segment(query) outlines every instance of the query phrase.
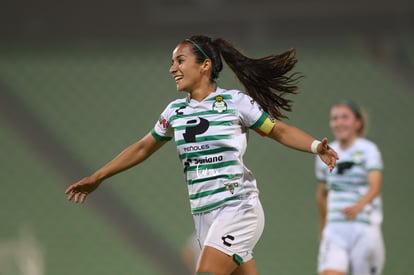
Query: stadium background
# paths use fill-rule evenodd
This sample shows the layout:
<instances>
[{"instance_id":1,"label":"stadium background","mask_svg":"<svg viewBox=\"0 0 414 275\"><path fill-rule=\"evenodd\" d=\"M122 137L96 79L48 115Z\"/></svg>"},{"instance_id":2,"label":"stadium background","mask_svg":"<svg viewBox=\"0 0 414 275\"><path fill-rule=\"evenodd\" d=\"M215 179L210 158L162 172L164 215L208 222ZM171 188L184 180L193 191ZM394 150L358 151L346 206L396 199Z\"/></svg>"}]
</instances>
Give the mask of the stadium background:
<instances>
[{"instance_id":1,"label":"stadium background","mask_svg":"<svg viewBox=\"0 0 414 275\"><path fill-rule=\"evenodd\" d=\"M102 2L98 1L7 1L2 1L0 15L0 274L12 275L81 274L184 274L179 252L193 228L183 177L173 142L168 144L142 165L109 180L81 206L67 203L63 192L68 185L98 168L125 147L149 131L168 102L182 95L175 91L174 83L168 72L172 50L178 42L192 34L202 33L229 38L250 56L256 57L279 52L291 47L296 48L299 61L297 69L305 74L300 84L300 95L290 97L294 100L294 111L287 122L302 128L317 137L331 136L328 125L329 107L343 98L354 99L364 107L369 116L368 138L374 139L382 150L385 166L383 195L385 206L384 230L387 258L384 274L400 275L411 274L414 267L412 257L414 223L412 214L414 189L411 174L414 147L412 143L414 108L414 5L411 0L334 2L325 0L309 1L246 1L159 0ZM318 221L314 197L316 184L313 173L313 156L290 150L252 133L246 161L257 177L267 220L264 234L255 251L260 274L316 274L317 236ZM224 88L241 87L226 67L218 83Z\"/></svg>"}]
</instances>

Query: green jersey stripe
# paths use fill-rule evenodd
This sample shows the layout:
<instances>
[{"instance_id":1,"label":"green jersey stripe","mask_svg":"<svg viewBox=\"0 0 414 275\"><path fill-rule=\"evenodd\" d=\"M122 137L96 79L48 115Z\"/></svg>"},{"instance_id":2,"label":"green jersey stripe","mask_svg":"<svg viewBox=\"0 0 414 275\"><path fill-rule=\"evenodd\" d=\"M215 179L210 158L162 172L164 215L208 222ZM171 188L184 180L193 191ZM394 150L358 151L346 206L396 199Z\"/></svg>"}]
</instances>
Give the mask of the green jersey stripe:
<instances>
[{"instance_id":1,"label":"green jersey stripe","mask_svg":"<svg viewBox=\"0 0 414 275\"><path fill-rule=\"evenodd\" d=\"M181 102L177 103L173 103L170 108L174 108L187 107L188 105L188 103L184 102Z\"/></svg>"},{"instance_id":2,"label":"green jersey stripe","mask_svg":"<svg viewBox=\"0 0 414 275\"><path fill-rule=\"evenodd\" d=\"M201 207L193 208L192 211L193 214L197 214L198 213L207 211L215 208L229 201L236 200L240 200L241 196L232 196L234 197L229 197L219 201L209 204L206 205Z\"/></svg>"},{"instance_id":3,"label":"green jersey stripe","mask_svg":"<svg viewBox=\"0 0 414 275\"><path fill-rule=\"evenodd\" d=\"M230 139L233 137L230 135L213 135L211 136L204 136L197 138L196 139L193 143L203 142L208 141L223 140ZM176 145L179 146L187 143L183 138L182 140L178 140L176 141Z\"/></svg>"},{"instance_id":4,"label":"green jersey stripe","mask_svg":"<svg viewBox=\"0 0 414 275\"><path fill-rule=\"evenodd\" d=\"M237 151L238 151L238 149L233 147L222 147L220 148L202 151L198 152L186 153L179 155L180 159L192 158L197 157L201 157L207 155L215 154L224 152Z\"/></svg>"},{"instance_id":5,"label":"green jersey stripe","mask_svg":"<svg viewBox=\"0 0 414 275\"><path fill-rule=\"evenodd\" d=\"M339 177L343 178L347 177L345 178L366 178L366 174L364 173L348 173L345 175L329 175L333 178Z\"/></svg>"},{"instance_id":6,"label":"green jersey stripe","mask_svg":"<svg viewBox=\"0 0 414 275\"><path fill-rule=\"evenodd\" d=\"M243 175L241 174L221 174L223 175L218 175L210 177L202 178L187 180L187 184L189 185L196 184L202 182L209 181L221 178L228 179L233 179L237 177L241 177Z\"/></svg>"},{"instance_id":7,"label":"green jersey stripe","mask_svg":"<svg viewBox=\"0 0 414 275\"><path fill-rule=\"evenodd\" d=\"M210 121L209 124L211 126L231 126L235 123L232 121ZM182 130L186 129L189 125L181 125L183 126L178 126L174 128L175 132L177 130Z\"/></svg>"},{"instance_id":8,"label":"green jersey stripe","mask_svg":"<svg viewBox=\"0 0 414 275\"><path fill-rule=\"evenodd\" d=\"M368 182L359 182L345 181L347 182L343 181L334 181L330 182L331 185L338 186L361 186L368 185Z\"/></svg>"},{"instance_id":9,"label":"green jersey stripe","mask_svg":"<svg viewBox=\"0 0 414 275\"><path fill-rule=\"evenodd\" d=\"M206 191L190 195L189 194L189 199L191 200L200 198L204 197L218 193L220 193L228 190L227 187L222 187L220 188Z\"/></svg>"},{"instance_id":10,"label":"green jersey stripe","mask_svg":"<svg viewBox=\"0 0 414 275\"><path fill-rule=\"evenodd\" d=\"M201 165L189 166L185 167L184 170L185 172L192 171L196 171L198 170L203 171L211 169L221 168L234 165L238 165L240 163L236 160L230 160L232 161L228 161L211 164L205 164Z\"/></svg>"},{"instance_id":11,"label":"green jersey stripe","mask_svg":"<svg viewBox=\"0 0 414 275\"><path fill-rule=\"evenodd\" d=\"M366 219L357 218L357 219L350 220L346 218L331 218L326 221L331 222L359 222L369 224L371 223Z\"/></svg>"},{"instance_id":12,"label":"green jersey stripe","mask_svg":"<svg viewBox=\"0 0 414 275\"><path fill-rule=\"evenodd\" d=\"M381 171L384 169L377 167L374 167L367 169L367 171Z\"/></svg>"},{"instance_id":13,"label":"green jersey stripe","mask_svg":"<svg viewBox=\"0 0 414 275\"><path fill-rule=\"evenodd\" d=\"M170 122L174 120L182 118L195 117L203 116L208 115L217 115L217 111L211 110L212 111L194 112L196 113L178 115L174 115L170 117ZM237 111L233 109L229 109L224 111L220 114L235 114L236 112Z\"/></svg>"},{"instance_id":14,"label":"green jersey stripe","mask_svg":"<svg viewBox=\"0 0 414 275\"><path fill-rule=\"evenodd\" d=\"M330 202L348 202L355 203L359 201L358 199L354 198L336 198L332 199L329 199Z\"/></svg>"},{"instance_id":15,"label":"green jersey stripe","mask_svg":"<svg viewBox=\"0 0 414 275\"><path fill-rule=\"evenodd\" d=\"M252 129L255 129L261 126L268 117L267 113L263 112L261 116L256 122L256 123L249 127Z\"/></svg>"},{"instance_id":16,"label":"green jersey stripe","mask_svg":"<svg viewBox=\"0 0 414 275\"><path fill-rule=\"evenodd\" d=\"M172 139L172 137L167 137L158 135L153 128L151 131L151 135L158 141L168 141Z\"/></svg>"},{"instance_id":17,"label":"green jersey stripe","mask_svg":"<svg viewBox=\"0 0 414 275\"><path fill-rule=\"evenodd\" d=\"M342 188L335 186L333 186L329 188L329 191L336 192L349 192L349 190L344 188Z\"/></svg>"}]
</instances>

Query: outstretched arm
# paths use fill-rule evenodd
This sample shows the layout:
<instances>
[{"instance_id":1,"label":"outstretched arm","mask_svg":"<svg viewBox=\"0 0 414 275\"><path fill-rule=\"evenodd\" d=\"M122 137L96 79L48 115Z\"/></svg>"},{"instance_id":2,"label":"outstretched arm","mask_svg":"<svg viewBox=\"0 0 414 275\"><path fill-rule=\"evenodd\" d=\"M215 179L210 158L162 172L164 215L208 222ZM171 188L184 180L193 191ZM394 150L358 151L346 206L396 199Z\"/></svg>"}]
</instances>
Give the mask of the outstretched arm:
<instances>
[{"instance_id":1,"label":"outstretched arm","mask_svg":"<svg viewBox=\"0 0 414 275\"><path fill-rule=\"evenodd\" d=\"M79 202L83 203L88 195L96 189L100 185L102 181L108 178L132 167L140 163L146 159L166 143L166 141L160 142L155 140L155 138L149 133L137 142L131 145L124 150L117 156L93 174L71 185L66 189L65 194L68 194L68 200L72 200L74 197L74 202L78 203Z\"/></svg>"},{"instance_id":2,"label":"outstretched arm","mask_svg":"<svg viewBox=\"0 0 414 275\"><path fill-rule=\"evenodd\" d=\"M311 152L311 145L315 139L303 131L295 127L286 124L277 120L272 130L268 135L271 138L279 142L284 145L294 149L306 152ZM316 151L322 161L326 163L329 167L330 171L332 171L336 164L336 160L338 159L338 155L333 149L329 147L327 138L325 138L317 145Z\"/></svg>"}]
</instances>

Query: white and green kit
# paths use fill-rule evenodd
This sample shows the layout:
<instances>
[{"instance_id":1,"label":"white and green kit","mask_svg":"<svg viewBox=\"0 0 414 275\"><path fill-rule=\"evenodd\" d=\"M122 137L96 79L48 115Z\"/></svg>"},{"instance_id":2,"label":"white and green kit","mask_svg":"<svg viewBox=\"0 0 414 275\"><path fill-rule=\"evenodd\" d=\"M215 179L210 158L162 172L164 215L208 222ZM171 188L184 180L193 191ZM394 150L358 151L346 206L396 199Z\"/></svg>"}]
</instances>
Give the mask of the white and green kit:
<instances>
[{"instance_id":1,"label":"white and green kit","mask_svg":"<svg viewBox=\"0 0 414 275\"><path fill-rule=\"evenodd\" d=\"M344 208L354 205L369 191L368 175L370 171L384 169L380 152L374 143L364 138L357 138L347 150L341 150L337 141L329 145L338 153L339 159L333 172L329 173L328 169L317 156L316 163L316 176L319 182L326 182L328 191L326 224L324 228L319 250L318 263L318 271L335 270L347 273L369 275L380 275L383 269L385 252L381 229L381 225L383 217L381 196L378 196L363 208L354 220L350 220L341 212Z\"/></svg>"},{"instance_id":2,"label":"white and green kit","mask_svg":"<svg viewBox=\"0 0 414 275\"><path fill-rule=\"evenodd\" d=\"M170 140L174 137L180 159L183 165L186 181L188 188L192 214L206 212L235 200L247 199L258 194L255 177L243 163L243 156L246 150L249 128L253 129L262 134L267 134L272 130L274 122L251 97L237 90L226 90L219 88L201 102L188 98L178 99L170 103L162 113L152 132L153 137L159 141Z\"/></svg>"}]
</instances>

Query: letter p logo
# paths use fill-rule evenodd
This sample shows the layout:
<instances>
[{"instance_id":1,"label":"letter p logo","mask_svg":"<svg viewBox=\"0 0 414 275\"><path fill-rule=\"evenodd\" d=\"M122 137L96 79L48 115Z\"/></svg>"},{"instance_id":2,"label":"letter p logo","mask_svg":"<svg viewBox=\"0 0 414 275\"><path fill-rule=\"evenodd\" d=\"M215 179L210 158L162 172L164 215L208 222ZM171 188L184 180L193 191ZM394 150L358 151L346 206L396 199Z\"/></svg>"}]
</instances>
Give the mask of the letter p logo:
<instances>
[{"instance_id":1,"label":"letter p logo","mask_svg":"<svg viewBox=\"0 0 414 275\"><path fill-rule=\"evenodd\" d=\"M206 132L209 127L209 121L203 118L199 117L199 124L194 125L186 127L186 130L184 134L183 133L184 140L188 143L197 141L196 140L196 135L202 134L202 133ZM197 122L197 121L198 120L195 119L187 121L187 124L193 124Z\"/></svg>"}]
</instances>

